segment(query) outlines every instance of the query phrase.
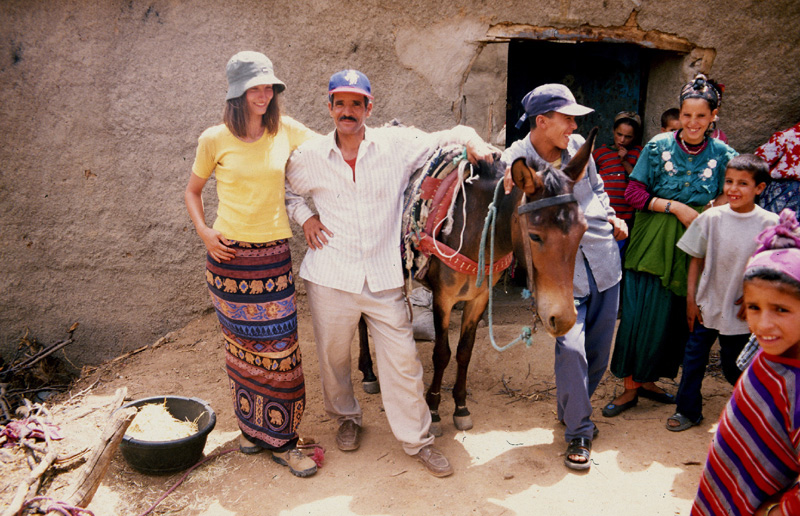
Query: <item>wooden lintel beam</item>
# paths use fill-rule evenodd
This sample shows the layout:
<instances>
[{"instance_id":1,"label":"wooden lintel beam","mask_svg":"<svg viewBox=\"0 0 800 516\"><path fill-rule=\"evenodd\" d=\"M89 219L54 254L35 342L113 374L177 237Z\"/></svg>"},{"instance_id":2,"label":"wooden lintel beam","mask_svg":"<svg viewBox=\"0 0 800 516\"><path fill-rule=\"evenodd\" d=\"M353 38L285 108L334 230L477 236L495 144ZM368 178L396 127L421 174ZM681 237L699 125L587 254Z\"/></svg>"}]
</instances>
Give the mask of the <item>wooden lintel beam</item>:
<instances>
[{"instance_id":1,"label":"wooden lintel beam","mask_svg":"<svg viewBox=\"0 0 800 516\"><path fill-rule=\"evenodd\" d=\"M619 27L595 27L591 26L565 27L558 28L516 24L499 24L490 28L484 42L499 42L514 39L526 39L571 42L607 42L636 44L643 47L689 54L697 46L683 38L657 31L644 31L636 26L627 25Z\"/></svg>"}]
</instances>

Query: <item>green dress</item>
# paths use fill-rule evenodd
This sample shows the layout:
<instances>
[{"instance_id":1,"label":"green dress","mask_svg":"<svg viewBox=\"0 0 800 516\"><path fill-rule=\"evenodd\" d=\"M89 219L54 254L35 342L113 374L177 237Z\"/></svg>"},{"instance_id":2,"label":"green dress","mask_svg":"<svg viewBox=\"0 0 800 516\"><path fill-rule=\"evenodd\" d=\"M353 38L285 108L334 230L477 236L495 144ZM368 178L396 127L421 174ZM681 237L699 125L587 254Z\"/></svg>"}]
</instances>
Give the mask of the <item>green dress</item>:
<instances>
[{"instance_id":1,"label":"green dress","mask_svg":"<svg viewBox=\"0 0 800 516\"><path fill-rule=\"evenodd\" d=\"M686 314L687 273L689 256L675 246L686 229L673 214L639 211L636 215L625 258L622 298L622 315L618 330L610 368L614 375L621 378L631 376L638 382L654 381L662 377L674 378L682 361L685 343L688 337ZM655 137L644 147L630 178L644 184L648 192L659 198L678 201L700 210L722 192L726 164L737 153L722 141L712 138L699 154L691 155L680 148L676 140L676 133L664 133Z\"/></svg>"}]
</instances>

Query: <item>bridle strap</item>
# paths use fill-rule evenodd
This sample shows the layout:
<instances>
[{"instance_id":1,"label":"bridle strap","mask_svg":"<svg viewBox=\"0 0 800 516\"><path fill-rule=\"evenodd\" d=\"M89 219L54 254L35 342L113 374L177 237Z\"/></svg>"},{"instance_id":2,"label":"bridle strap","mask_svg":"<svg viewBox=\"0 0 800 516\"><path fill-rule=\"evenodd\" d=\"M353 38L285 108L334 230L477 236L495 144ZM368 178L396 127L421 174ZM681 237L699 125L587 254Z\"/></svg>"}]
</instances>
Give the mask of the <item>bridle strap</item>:
<instances>
[{"instance_id":1,"label":"bridle strap","mask_svg":"<svg viewBox=\"0 0 800 516\"><path fill-rule=\"evenodd\" d=\"M563 194L538 200L527 203L518 208L518 214L522 215L532 211L534 211L548 207L574 202L578 202L573 193Z\"/></svg>"},{"instance_id":2,"label":"bridle strap","mask_svg":"<svg viewBox=\"0 0 800 516\"><path fill-rule=\"evenodd\" d=\"M527 217L519 217L519 222L522 235L522 245L524 250L525 260L525 265L527 273L527 279L528 289L531 294L531 299L535 300L534 291L535 293L534 286L535 286L533 274L534 274L532 259L532 255L529 242L528 225ZM527 200L527 195L523 194L523 202ZM523 204L519 209L523 208L527 204Z\"/></svg>"},{"instance_id":3,"label":"bridle strap","mask_svg":"<svg viewBox=\"0 0 800 516\"><path fill-rule=\"evenodd\" d=\"M578 202L573 193L568 193L533 201L527 203L527 195L523 195L523 204L518 207L519 221L523 239L523 246L526 264L528 289L531 294L532 306L533 311L538 314L536 306L534 270L530 243L526 240L529 238L528 229L528 220L525 214L534 211L548 207L575 202Z\"/></svg>"}]
</instances>

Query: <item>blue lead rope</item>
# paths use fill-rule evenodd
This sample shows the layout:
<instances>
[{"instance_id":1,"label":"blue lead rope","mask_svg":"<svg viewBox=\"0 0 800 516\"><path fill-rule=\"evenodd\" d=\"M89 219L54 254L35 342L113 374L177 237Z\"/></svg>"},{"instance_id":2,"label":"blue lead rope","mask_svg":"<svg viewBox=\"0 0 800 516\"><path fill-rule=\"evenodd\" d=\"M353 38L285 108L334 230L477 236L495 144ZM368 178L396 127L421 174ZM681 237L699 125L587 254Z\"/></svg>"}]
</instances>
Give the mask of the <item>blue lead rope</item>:
<instances>
[{"instance_id":1,"label":"blue lead rope","mask_svg":"<svg viewBox=\"0 0 800 516\"><path fill-rule=\"evenodd\" d=\"M476 281L476 287L480 287L485 279L486 260L485 254L487 234L491 226L490 249L490 263L494 265L494 248L498 195L503 184L503 179L501 178L496 185L492 202L489 206L481 238L480 248L478 262L478 273ZM488 284L489 294L488 307L489 313L488 322L489 336L491 344L497 351L501 352L506 350L520 342L524 342L526 347L530 347L533 343L532 337L533 331L530 326L523 326L520 335L508 344L504 346L498 346L495 340L493 330L493 268L490 268ZM526 288L523 292L523 298L526 299L530 297L530 293Z\"/></svg>"}]
</instances>

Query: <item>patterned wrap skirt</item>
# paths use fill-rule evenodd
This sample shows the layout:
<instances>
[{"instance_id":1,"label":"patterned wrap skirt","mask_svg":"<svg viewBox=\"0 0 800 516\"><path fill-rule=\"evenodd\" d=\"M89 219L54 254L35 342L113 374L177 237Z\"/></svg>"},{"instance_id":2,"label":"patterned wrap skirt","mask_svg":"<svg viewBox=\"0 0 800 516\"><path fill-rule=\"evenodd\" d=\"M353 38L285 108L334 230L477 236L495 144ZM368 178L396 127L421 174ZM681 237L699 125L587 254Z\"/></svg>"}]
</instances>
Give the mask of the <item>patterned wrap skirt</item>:
<instances>
[{"instance_id":1,"label":"patterned wrap skirt","mask_svg":"<svg viewBox=\"0 0 800 516\"><path fill-rule=\"evenodd\" d=\"M220 322L225 341L226 368L235 411L241 431L252 441L267 449L282 451L294 447L297 440L297 430L305 408L305 385L298 339L295 294L290 250L287 239L264 243L230 242L230 246L236 249L236 257L226 262L217 262L208 255L206 277L211 299Z\"/></svg>"}]
</instances>

